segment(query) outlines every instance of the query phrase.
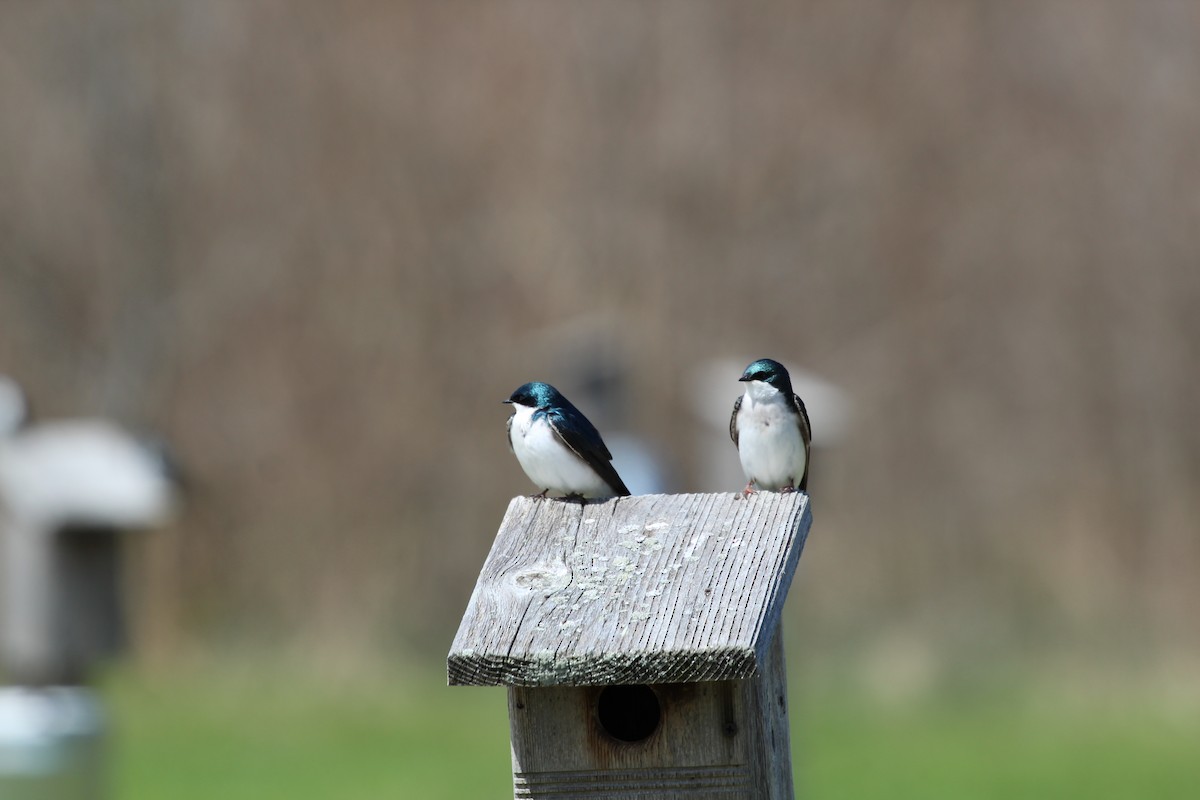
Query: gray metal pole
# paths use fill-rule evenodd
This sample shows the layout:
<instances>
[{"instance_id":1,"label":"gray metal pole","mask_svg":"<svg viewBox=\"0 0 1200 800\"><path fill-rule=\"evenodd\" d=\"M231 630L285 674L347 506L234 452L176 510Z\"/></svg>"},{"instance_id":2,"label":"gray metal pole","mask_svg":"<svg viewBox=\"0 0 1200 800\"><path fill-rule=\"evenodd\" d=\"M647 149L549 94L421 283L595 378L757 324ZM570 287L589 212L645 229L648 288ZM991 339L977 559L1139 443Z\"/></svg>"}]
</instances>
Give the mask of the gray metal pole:
<instances>
[{"instance_id":1,"label":"gray metal pole","mask_svg":"<svg viewBox=\"0 0 1200 800\"><path fill-rule=\"evenodd\" d=\"M3 578L0 591L0 671L10 682L20 684L45 683L45 673L55 659L54 625L55 559L52 534L12 519L0 519L0 568Z\"/></svg>"},{"instance_id":2,"label":"gray metal pole","mask_svg":"<svg viewBox=\"0 0 1200 800\"><path fill-rule=\"evenodd\" d=\"M12 685L0 687L0 797L4 800L102 800L107 794L104 760L106 724L99 700L93 691L81 685L50 686L65 674L64 656L70 653L61 640L62 615L75 613L87 616L85 608L62 608L64 596L59 581L59 535L0 517L0 677Z\"/></svg>"}]
</instances>

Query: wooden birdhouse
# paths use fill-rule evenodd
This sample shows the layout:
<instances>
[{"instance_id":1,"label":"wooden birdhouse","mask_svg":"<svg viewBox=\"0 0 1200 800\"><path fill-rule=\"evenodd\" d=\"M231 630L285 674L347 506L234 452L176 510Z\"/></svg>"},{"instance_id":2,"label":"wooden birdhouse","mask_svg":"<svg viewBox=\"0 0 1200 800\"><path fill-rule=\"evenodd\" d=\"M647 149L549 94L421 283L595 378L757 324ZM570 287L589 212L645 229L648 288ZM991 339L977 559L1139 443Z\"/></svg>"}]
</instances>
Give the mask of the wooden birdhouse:
<instances>
[{"instance_id":1,"label":"wooden birdhouse","mask_svg":"<svg viewBox=\"0 0 1200 800\"><path fill-rule=\"evenodd\" d=\"M587 503L518 497L511 501L448 656L449 684L508 686L515 798L792 798L792 789L781 610L811 522L808 495L761 492L744 500L733 494L647 495Z\"/></svg>"}]
</instances>

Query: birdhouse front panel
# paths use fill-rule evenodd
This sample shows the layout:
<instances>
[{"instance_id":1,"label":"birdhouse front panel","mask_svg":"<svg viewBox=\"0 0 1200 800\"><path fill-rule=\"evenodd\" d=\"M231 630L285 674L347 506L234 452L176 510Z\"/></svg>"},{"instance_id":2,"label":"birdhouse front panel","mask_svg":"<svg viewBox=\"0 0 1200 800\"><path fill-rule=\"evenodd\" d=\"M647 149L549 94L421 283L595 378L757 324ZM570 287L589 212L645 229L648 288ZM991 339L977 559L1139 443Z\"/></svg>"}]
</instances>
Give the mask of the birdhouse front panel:
<instances>
[{"instance_id":1,"label":"birdhouse front panel","mask_svg":"<svg viewBox=\"0 0 1200 800\"><path fill-rule=\"evenodd\" d=\"M781 641L775 641L759 678L691 683L573 687L514 687L508 690L515 798L562 798L586 796L625 798L791 797L786 695Z\"/></svg>"}]
</instances>

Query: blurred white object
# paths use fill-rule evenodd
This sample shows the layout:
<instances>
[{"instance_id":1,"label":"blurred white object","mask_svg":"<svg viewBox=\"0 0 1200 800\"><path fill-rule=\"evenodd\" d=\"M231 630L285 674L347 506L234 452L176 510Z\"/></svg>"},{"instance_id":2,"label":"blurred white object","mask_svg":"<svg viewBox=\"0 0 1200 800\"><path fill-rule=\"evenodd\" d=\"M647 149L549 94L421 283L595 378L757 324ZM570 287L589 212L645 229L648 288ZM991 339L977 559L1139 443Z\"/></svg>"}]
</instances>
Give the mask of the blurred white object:
<instances>
[{"instance_id":1,"label":"blurred white object","mask_svg":"<svg viewBox=\"0 0 1200 800\"><path fill-rule=\"evenodd\" d=\"M626 485L634 495L663 493L669 491L670 487L661 460L653 450L638 436L618 430L606 433L605 441L613 457L612 461Z\"/></svg>"},{"instance_id":2,"label":"blurred white object","mask_svg":"<svg viewBox=\"0 0 1200 800\"><path fill-rule=\"evenodd\" d=\"M0 437L6 437L21 427L27 418L29 413L27 400L23 391L17 383L7 376L0 375Z\"/></svg>"},{"instance_id":3,"label":"blurred white object","mask_svg":"<svg viewBox=\"0 0 1200 800\"><path fill-rule=\"evenodd\" d=\"M49 774L62 770L62 760L71 757L71 744L101 735L105 727L103 713L94 693L87 689L70 687L53 687L38 689L19 687L0 687L0 776Z\"/></svg>"},{"instance_id":4,"label":"blurred white object","mask_svg":"<svg viewBox=\"0 0 1200 800\"><path fill-rule=\"evenodd\" d=\"M9 679L27 685L82 684L95 664L122 651L125 637L120 598L120 531L152 529L170 520L177 500L175 473L163 450L143 442L117 426L98 419L29 424L28 405L19 385L0 375L0 662Z\"/></svg>"},{"instance_id":5,"label":"blurred white object","mask_svg":"<svg viewBox=\"0 0 1200 800\"><path fill-rule=\"evenodd\" d=\"M93 800L106 796L103 763L107 725L102 709L94 693L84 688L60 687L40 689L0 687L0 796L6 800Z\"/></svg>"},{"instance_id":6,"label":"blurred white object","mask_svg":"<svg viewBox=\"0 0 1200 800\"><path fill-rule=\"evenodd\" d=\"M0 502L9 515L24 525L52 531L67 525L131 528L155 527L168 521L176 504L175 484L165 454L114 425L102 420L70 420L26 426L27 404L23 393L12 379L0 375Z\"/></svg>"}]
</instances>

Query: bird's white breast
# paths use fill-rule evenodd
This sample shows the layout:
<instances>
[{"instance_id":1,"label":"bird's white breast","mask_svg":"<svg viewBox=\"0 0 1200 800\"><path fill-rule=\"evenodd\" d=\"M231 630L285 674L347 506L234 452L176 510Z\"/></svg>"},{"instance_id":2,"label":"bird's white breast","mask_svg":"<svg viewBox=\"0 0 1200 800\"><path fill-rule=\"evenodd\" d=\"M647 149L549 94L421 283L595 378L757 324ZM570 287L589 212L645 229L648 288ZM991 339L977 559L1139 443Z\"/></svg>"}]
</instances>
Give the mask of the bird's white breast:
<instances>
[{"instance_id":1,"label":"bird's white breast","mask_svg":"<svg viewBox=\"0 0 1200 800\"><path fill-rule=\"evenodd\" d=\"M514 413L510 433L513 451L526 474L539 490L547 489L561 494L577 494L587 497L606 497L612 495L612 491L593 469L560 441L544 417L534 420L535 408L514 403Z\"/></svg>"},{"instance_id":2,"label":"bird's white breast","mask_svg":"<svg viewBox=\"0 0 1200 800\"><path fill-rule=\"evenodd\" d=\"M796 418L784 394L765 383L754 381L749 384L738 413L738 443L739 457L747 479L755 481L759 488L777 490L789 485L797 485L803 476L806 458L804 444Z\"/></svg>"}]
</instances>

